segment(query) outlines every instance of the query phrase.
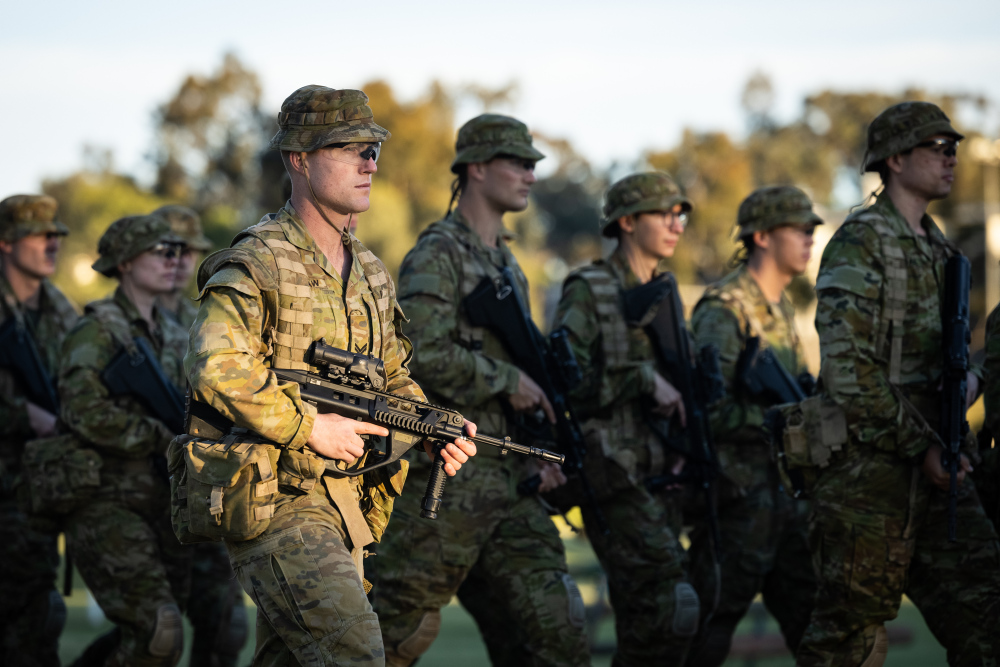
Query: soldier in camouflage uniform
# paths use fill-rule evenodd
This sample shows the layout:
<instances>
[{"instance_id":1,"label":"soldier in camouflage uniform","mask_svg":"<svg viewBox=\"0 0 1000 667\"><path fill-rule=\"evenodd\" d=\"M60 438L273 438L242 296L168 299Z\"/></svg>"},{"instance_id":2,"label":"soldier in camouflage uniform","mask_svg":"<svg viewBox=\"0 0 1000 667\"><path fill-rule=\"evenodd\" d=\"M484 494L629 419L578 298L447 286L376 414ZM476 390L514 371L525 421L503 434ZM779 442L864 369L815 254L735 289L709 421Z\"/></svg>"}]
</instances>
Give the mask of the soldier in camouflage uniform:
<instances>
[{"instance_id":1,"label":"soldier in camouflage uniform","mask_svg":"<svg viewBox=\"0 0 1000 667\"><path fill-rule=\"evenodd\" d=\"M55 584L58 557L55 531L31 521L18 507L15 488L20 478L20 460L25 440L55 434L57 416L25 398L24 387L8 368L0 368L0 583L0 664L15 666L58 665L58 638L65 620L66 608ZM56 219L57 202L49 196L15 195L0 202L0 324L18 326L35 345L47 374L54 380L61 340L77 320L77 312L63 294L47 280L54 272L61 239L69 230Z\"/></svg>"},{"instance_id":2,"label":"soldier in camouflage uniform","mask_svg":"<svg viewBox=\"0 0 1000 667\"><path fill-rule=\"evenodd\" d=\"M1000 447L996 446L997 437L1000 432L1000 305L989 314L986 325L986 338L984 368L985 373L983 394L985 417L983 428L979 436L980 449L979 453L981 460L975 467L973 477L983 505L995 528L1000 529Z\"/></svg>"},{"instance_id":3,"label":"soldier in camouflage uniform","mask_svg":"<svg viewBox=\"0 0 1000 667\"><path fill-rule=\"evenodd\" d=\"M177 205L166 205L155 210L152 214L164 218L170 223L172 231L185 240L185 245L178 264L176 281L174 290L160 299L164 309L183 329L188 330L196 317L198 308L194 301L188 298L185 294L205 253L213 248L212 242L203 233L200 219L197 213L188 207Z\"/></svg>"},{"instance_id":4,"label":"soldier in camouflage uniform","mask_svg":"<svg viewBox=\"0 0 1000 667\"><path fill-rule=\"evenodd\" d=\"M734 630L757 594L762 592L765 604L777 620L793 654L807 625L816 585L807 540L809 503L790 499L781 488L763 430L764 414L771 405L766 398L751 396L737 379L737 366L750 336L760 339L761 349L769 348L792 376L807 372L804 350L794 325L794 309L783 288L804 271L809 260L814 226L821 223L805 193L790 185L757 189L740 205L737 224L745 258L738 269L708 288L692 315L692 330L699 348L712 343L717 348L726 390L725 397L710 408L710 424L722 475L715 485L721 541L721 575L714 571L710 539L705 525L695 526L689 551L692 579L701 599L713 599L720 579L719 601L709 620L703 617L698 640L686 665L704 667L721 665L726 659Z\"/></svg>"},{"instance_id":5,"label":"soldier in camouflage uniform","mask_svg":"<svg viewBox=\"0 0 1000 667\"><path fill-rule=\"evenodd\" d=\"M451 482L436 522L420 518L420 493L407 493L397 501L394 528L379 547L373 604L380 617L389 665L403 667L418 659L432 643L440 626L440 611L460 589L471 571L481 591L503 606L502 617L517 625L491 632L492 620L476 615L494 664L566 666L589 664L581 597L567 570L563 546L555 526L536 496L519 496L515 486L541 469L548 489L563 475L557 466L489 453ZM400 303L411 318L406 328L414 344L413 375L426 389L431 402L453 407L474 419L485 433L515 434L514 412L542 409L553 415L548 400L526 372L514 366L495 331L470 325L462 301L486 277L499 278L504 267L512 268L522 297L528 298L528 284L505 240L502 215L526 208L536 161L542 158L524 124L506 116L487 114L470 120L459 130L452 170L457 176L458 208L424 230L400 268ZM412 459L413 469L426 473L427 463Z\"/></svg>"},{"instance_id":6,"label":"soldier in camouflage uniform","mask_svg":"<svg viewBox=\"0 0 1000 667\"><path fill-rule=\"evenodd\" d=\"M169 523L169 487L162 462L164 452L174 434L133 395L111 396L101 374L121 350L138 355L133 338L142 337L148 341L164 374L178 389L184 382L182 362L186 342L184 332L156 306L156 299L173 289L177 261L183 242L161 217L135 216L117 220L101 237L94 269L120 282L113 296L87 305L86 312L64 341L59 368L59 390L62 422L79 439L80 445L100 454L100 486L93 497L81 502L66 520L65 531L68 547L86 584L107 617L117 625L121 637L108 665L174 665L179 660L183 644L181 616L189 588L190 551L178 544Z\"/></svg>"},{"instance_id":7,"label":"soldier in camouflage uniform","mask_svg":"<svg viewBox=\"0 0 1000 667\"><path fill-rule=\"evenodd\" d=\"M925 212L928 204L949 194L954 176L958 135L941 109L929 103L907 102L886 109L870 125L864 169L879 172L885 187L872 206L849 216L824 251L817 284L818 304L816 319L822 354L821 384L824 397L837 403L842 416L823 418L825 434L847 421L843 443L828 443L830 460L811 489L814 510L809 537L818 579L816 604L797 656L801 666L882 665L888 649L884 623L895 617L904 592L917 605L937 639L947 648L949 665L995 665L1000 649L1000 547L996 533L983 511L974 484L962 483L958 496L958 542L947 542L948 475L941 463L943 443L937 431L942 398L939 389L943 369L941 299L945 261L959 252ZM972 466L963 454L959 475L960 483ZM975 397L978 381L969 373L969 400Z\"/></svg>"},{"instance_id":8,"label":"soldier in camouflage uniform","mask_svg":"<svg viewBox=\"0 0 1000 667\"><path fill-rule=\"evenodd\" d=\"M394 285L384 265L348 231L353 216L369 208L369 191L381 144L390 134L375 123L363 92L310 85L297 90L283 102L271 147L279 150L292 183L292 197L285 207L238 235L230 248L208 257L199 272L200 308L191 332L186 365L193 399L279 447L277 506L265 531L255 539L225 542L239 582L258 606L256 665L383 665L385 657L378 619L367 600L363 561L367 547L381 538L393 500L401 491L406 467L399 464L389 476L337 477L314 473L316 456L352 462L364 454L362 434L388 435L384 428L331 414L322 414L301 399L297 387L278 384L269 368L311 369L303 360L310 343L322 338L335 347L383 358L388 379L387 392L423 400L425 396L406 370L411 347L398 328L404 317L396 302ZM452 476L476 449L461 438L444 450L445 471ZM370 491L375 484L387 495L389 507L372 506Z\"/></svg>"},{"instance_id":9,"label":"soldier in camouflage uniform","mask_svg":"<svg viewBox=\"0 0 1000 667\"><path fill-rule=\"evenodd\" d=\"M648 477L670 471L679 473L684 460L666 450L646 422L644 410L650 407L665 416L684 420L683 397L661 374L649 336L642 327L628 325L621 304L621 292L652 280L661 260L672 256L692 206L671 177L662 171L633 174L615 183L607 192L602 229L604 236L619 239L611 258L597 261L570 274L564 284L555 327L565 327L584 378L573 394L578 415L589 416L583 427L588 443L584 472L594 490L607 532L602 532L596 511L588 502L580 503L587 534L606 574L618 632L614 666L682 665L698 625L699 600L684 571L684 552L679 542L679 498L665 494L651 494L643 483Z\"/></svg>"}]
</instances>

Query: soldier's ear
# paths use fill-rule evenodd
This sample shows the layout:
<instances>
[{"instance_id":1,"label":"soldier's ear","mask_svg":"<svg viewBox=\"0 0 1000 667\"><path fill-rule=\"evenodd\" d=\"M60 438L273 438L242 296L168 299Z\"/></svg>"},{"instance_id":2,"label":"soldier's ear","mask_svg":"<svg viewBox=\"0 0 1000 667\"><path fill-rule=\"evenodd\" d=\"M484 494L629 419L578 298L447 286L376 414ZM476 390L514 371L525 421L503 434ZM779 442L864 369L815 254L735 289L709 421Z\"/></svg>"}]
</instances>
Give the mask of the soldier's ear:
<instances>
[{"instance_id":1,"label":"soldier's ear","mask_svg":"<svg viewBox=\"0 0 1000 667\"><path fill-rule=\"evenodd\" d=\"M13 244L8 241L0 241L0 253L6 254L10 254L13 249Z\"/></svg>"},{"instance_id":2,"label":"soldier's ear","mask_svg":"<svg viewBox=\"0 0 1000 667\"><path fill-rule=\"evenodd\" d=\"M904 154L899 153L886 158L885 163L890 173L898 174L902 172L904 168Z\"/></svg>"},{"instance_id":3,"label":"soldier's ear","mask_svg":"<svg viewBox=\"0 0 1000 667\"><path fill-rule=\"evenodd\" d=\"M469 163L467 166L467 177L468 181L483 182L486 178L486 163L482 162L477 163Z\"/></svg>"},{"instance_id":4,"label":"soldier's ear","mask_svg":"<svg viewBox=\"0 0 1000 667\"><path fill-rule=\"evenodd\" d=\"M631 233L635 231L637 223L637 215L628 215L626 216L621 216L617 221L620 231L626 233Z\"/></svg>"},{"instance_id":5,"label":"soldier's ear","mask_svg":"<svg viewBox=\"0 0 1000 667\"><path fill-rule=\"evenodd\" d=\"M753 232L752 236L755 247L764 248L768 248L770 244L770 239L771 237L770 230L758 230Z\"/></svg>"}]
</instances>

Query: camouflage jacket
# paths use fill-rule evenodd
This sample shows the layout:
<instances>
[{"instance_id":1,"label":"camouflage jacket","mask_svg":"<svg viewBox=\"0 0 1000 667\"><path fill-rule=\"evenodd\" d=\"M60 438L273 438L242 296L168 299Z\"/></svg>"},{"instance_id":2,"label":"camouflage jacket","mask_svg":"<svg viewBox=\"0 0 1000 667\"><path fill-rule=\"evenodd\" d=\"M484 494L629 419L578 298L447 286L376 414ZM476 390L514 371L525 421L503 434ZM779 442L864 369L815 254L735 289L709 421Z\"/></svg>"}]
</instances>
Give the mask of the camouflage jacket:
<instances>
[{"instance_id":1,"label":"camouflage jacket","mask_svg":"<svg viewBox=\"0 0 1000 667\"><path fill-rule=\"evenodd\" d=\"M19 303L8 282L0 269L0 323L5 323L10 317L20 320L29 332L41 357L41 361L54 383L58 365L59 351L63 338L76 322L78 315L74 307L64 295L47 280L42 282L39 306L36 311L29 310ZM0 496L5 495L13 484L24 442L37 436L30 425L23 391L11 372L5 368L0 368L0 444Z\"/></svg>"},{"instance_id":2,"label":"camouflage jacket","mask_svg":"<svg viewBox=\"0 0 1000 667\"><path fill-rule=\"evenodd\" d=\"M987 318L985 348L983 394L985 417L984 426L990 428L995 437L1000 437L1000 305L991 312Z\"/></svg>"},{"instance_id":3,"label":"camouflage jacket","mask_svg":"<svg viewBox=\"0 0 1000 667\"><path fill-rule=\"evenodd\" d=\"M588 446L619 465L631 484L638 484L645 476L661 472L664 464L662 447L645 422L643 404L654 392L657 366L651 341L643 328L626 327L618 293L641 284L621 251L617 249L607 261L601 260L574 272L565 280L554 327L565 327L583 376L582 382L572 391L573 402L590 438L599 438ZM599 280L605 281L608 285L598 285Z\"/></svg>"},{"instance_id":4,"label":"camouflage jacket","mask_svg":"<svg viewBox=\"0 0 1000 667\"><path fill-rule=\"evenodd\" d=\"M917 236L884 192L870 208L851 215L836 232L824 251L816 287L818 296L816 324L821 346L821 380L823 391L845 409L851 442L909 460L922 455L929 445L941 441L936 432L940 409L938 385L942 374L941 303L946 258L958 252L928 215L921 220L927 236ZM905 266L905 297L894 307L890 288L894 275L900 280L900 271L888 271L895 264ZM892 334L899 334L899 384L890 382ZM893 308L904 323L896 333L887 325ZM897 240L886 242L885 235L892 235Z\"/></svg>"},{"instance_id":5,"label":"camouflage jacket","mask_svg":"<svg viewBox=\"0 0 1000 667\"><path fill-rule=\"evenodd\" d=\"M770 405L747 396L738 384L736 376L737 364L749 337L760 336L762 345L770 348L793 377L806 370L804 350L794 327L794 308L785 294L777 304L770 303L762 293L756 281L744 265L709 287L694 309L691 325L697 349L709 344L715 345L719 351L719 361L726 392L724 398L710 408L710 425L723 473L741 488L767 482L770 453L762 431L764 415Z\"/></svg>"},{"instance_id":6,"label":"camouflage jacket","mask_svg":"<svg viewBox=\"0 0 1000 667\"><path fill-rule=\"evenodd\" d=\"M59 368L58 383L62 422L87 446L99 452L104 460L101 474L102 486L115 488L133 484L131 478L137 471L152 474L148 464L151 455L163 455L174 435L163 422L151 414L134 395L111 396L101 377L102 371L123 348L122 338L143 337L149 342L164 373L179 390L184 384L182 360L187 345L183 330L160 310L154 307L155 330L151 330L135 306L119 286L111 298L89 303L84 315L63 342Z\"/></svg>"}]
</instances>

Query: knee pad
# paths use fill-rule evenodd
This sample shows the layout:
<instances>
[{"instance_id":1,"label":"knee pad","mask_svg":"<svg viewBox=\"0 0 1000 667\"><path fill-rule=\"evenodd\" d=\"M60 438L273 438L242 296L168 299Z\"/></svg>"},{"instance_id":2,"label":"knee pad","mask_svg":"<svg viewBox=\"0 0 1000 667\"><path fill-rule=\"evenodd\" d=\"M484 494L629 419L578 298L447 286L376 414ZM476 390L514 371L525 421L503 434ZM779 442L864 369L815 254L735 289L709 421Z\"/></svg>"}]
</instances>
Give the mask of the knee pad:
<instances>
[{"instance_id":1,"label":"knee pad","mask_svg":"<svg viewBox=\"0 0 1000 667\"><path fill-rule=\"evenodd\" d=\"M153 633L148 646L148 651L153 657L166 659L170 665L175 664L183 652L183 628L180 610L176 604L166 604L159 607L156 612L156 618Z\"/></svg>"},{"instance_id":2,"label":"knee pad","mask_svg":"<svg viewBox=\"0 0 1000 667\"><path fill-rule=\"evenodd\" d=\"M877 626L874 631L874 635L871 649L864 661L859 667L882 667L886 659L888 650L888 640L886 628L883 626ZM872 626L865 628L864 635L868 638Z\"/></svg>"},{"instance_id":3,"label":"knee pad","mask_svg":"<svg viewBox=\"0 0 1000 667\"><path fill-rule=\"evenodd\" d=\"M234 602L227 611L216 635L212 651L220 655L237 656L247 641L248 635L248 621L245 606L240 602Z\"/></svg>"},{"instance_id":4,"label":"knee pad","mask_svg":"<svg viewBox=\"0 0 1000 667\"><path fill-rule=\"evenodd\" d=\"M585 604L580 590L575 581L568 572L562 575L562 580L567 592L568 604L568 620L573 627L580 628L584 626L586 618L585 613Z\"/></svg>"},{"instance_id":5,"label":"knee pad","mask_svg":"<svg viewBox=\"0 0 1000 667\"><path fill-rule=\"evenodd\" d=\"M66 622L67 614L67 609L62 596L58 591L53 589L49 592L46 607L46 612L41 634L42 639L47 642L52 642L53 645L57 642Z\"/></svg>"},{"instance_id":6,"label":"knee pad","mask_svg":"<svg viewBox=\"0 0 1000 667\"><path fill-rule=\"evenodd\" d=\"M674 590L675 604L671 628L674 635L681 637L692 637L697 633L700 613L700 603L697 593L691 584L686 582L681 582L676 585Z\"/></svg>"},{"instance_id":7,"label":"knee pad","mask_svg":"<svg viewBox=\"0 0 1000 667\"><path fill-rule=\"evenodd\" d=\"M418 625L414 632L398 644L396 648L397 656L403 660L402 664L409 664L421 656L431 645L439 633L441 624L441 612L436 610L424 613Z\"/></svg>"}]
</instances>

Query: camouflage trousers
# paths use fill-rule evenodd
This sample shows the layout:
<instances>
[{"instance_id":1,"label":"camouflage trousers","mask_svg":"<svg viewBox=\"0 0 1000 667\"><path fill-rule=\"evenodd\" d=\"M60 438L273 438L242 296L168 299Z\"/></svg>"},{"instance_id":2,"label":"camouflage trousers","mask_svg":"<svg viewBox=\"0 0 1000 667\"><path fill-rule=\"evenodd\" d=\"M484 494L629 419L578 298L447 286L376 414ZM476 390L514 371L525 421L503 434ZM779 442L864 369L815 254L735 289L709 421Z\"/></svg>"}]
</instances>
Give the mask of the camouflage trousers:
<instances>
[{"instance_id":1,"label":"camouflage trousers","mask_svg":"<svg viewBox=\"0 0 1000 667\"><path fill-rule=\"evenodd\" d=\"M690 667L717 667L725 662L736 626L746 613L757 594L762 593L765 606L778 622L787 644L793 655L805 631L813 605L816 583L808 541L808 502L791 500L775 483L766 483L744 491L722 477L717 484L719 534L721 540L719 574L715 571L710 532L704 522L697 523L692 533L689 553L691 578L702 602L702 614L698 637L686 664Z\"/></svg>"},{"instance_id":2,"label":"camouflage trousers","mask_svg":"<svg viewBox=\"0 0 1000 667\"><path fill-rule=\"evenodd\" d=\"M276 667L285 665L379 667L386 663L377 617L368 601L360 572L362 555L361 550L352 550L341 515L317 486L315 491L305 495L280 499L278 509L264 533L252 540L226 543L232 565L240 584L258 606L254 663L255 667Z\"/></svg>"},{"instance_id":3,"label":"camouflage trousers","mask_svg":"<svg viewBox=\"0 0 1000 667\"><path fill-rule=\"evenodd\" d=\"M886 454L868 451L840 461L820 478L814 495L814 512L810 529L810 543L819 580L815 607L796 658L801 667L860 666L869 654L885 650L884 623L896 617L904 592L916 604L935 637L947 649L948 663L953 666L996 666L1000 651L1000 551L997 534L984 513L974 486L967 482L959 490L957 543L947 542L947 494L931 486L919 470Z\"/></svg>"},{"instance_id":4,"label":"camouflage trousers","mask_svg":"<svg viewBox=\"0 0 1000 667\"><path fill-rule=\"evenodd\" d=\"M57 551L55 534L47 533L32 524L24 513L20 512L14 498L0 499L0 665L12 667L55 667L59 666L58 641L65 622L66 608L55 584L59 557Z\"/></svg>"},{"instance_id":5,"label":"camouflage trousers","mask_svg":"<svg viewBox=\"0 0 1000 667\"><path fill-rule=\"evenodd\" d=\"M190 667L236 667L239 654L246 642L248 633L247 618L242 589L233 572L225 546L219 542L194 544L189 547L193 552L192 561L191 588L187 611L193 630L192 648Z\"/></svg>"},{"instance_id":6,"label":"camouflage trousers","mask_svg":"<svg viewBox=\"0 0 1000 667\"><path fill-rule=\"evenodd\" d=\"M680 525L679 500L669 496L653 495L640 487L632 487L617 493L612 497L599 503L608 532L602 535L594 510L585 502L581 507L587 535L607 577L610 600L615 613L617 649L612 663L614 667L633 667L683 665L698 624L698 599L685 574L685 554L678 540Z\"/></svg>"},{"instance_id":7,"label":"camouflage trousers","mask_svg":"<svg viewBox=\"0 0 1000 667\"><path fill-rule=\"evenodd\" d=\"M578 666L590 664L582 598L567 569L564 549L556 528L536 498L518 497L508 468L491 461L476 461L449 482L437 521L419 518L422 491L415 482L397 499L391 523L373 561L373 604L379 617L387 649L387 665L410 665L430 647L440 627L440 611L456 594L469 601L460 591L469 577L474 599L470 605L479 627L492 629L485 637L492 659L507 661L497 653L520 656L522 666ZM486 594L501 607L495 610L476 603ZM410 480L421 480L425 467L419 462L410 473Z\"/></svg>"},{"instance_id":8,"label":"camouflage trousers","mask_svg":"<svg viewBox=\"0 0 1000 667\"><path fill-rule=\"evenodd\" d=\"M183 646L183 629L181 616L190 588L191 550L178 542L171 528L164 484L163 497L131 501L99 500L91 502L71 515L64 529L69 550L84 581L104 613L121 631L118 647L108 664L147 667L172 666L179 660Z\"/></svg>"}]
</instances>

